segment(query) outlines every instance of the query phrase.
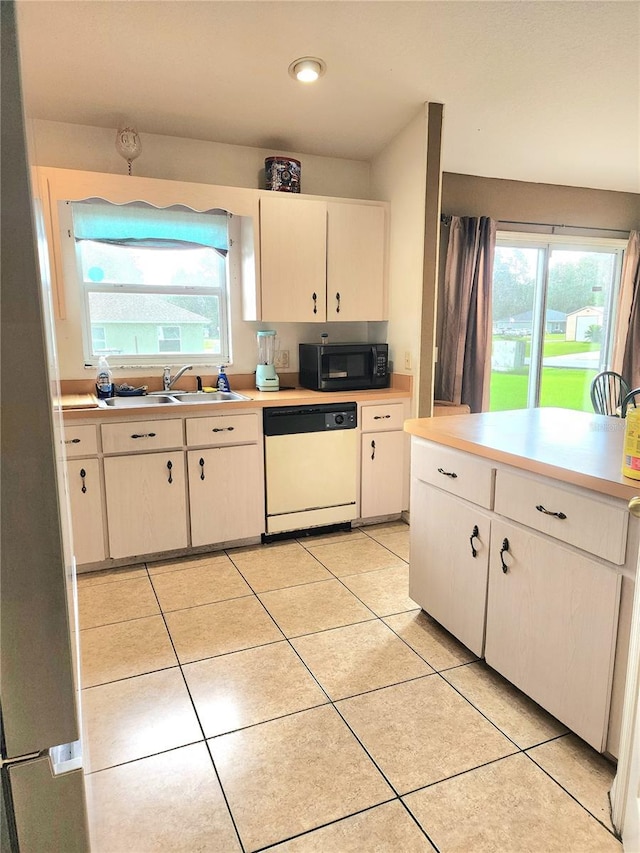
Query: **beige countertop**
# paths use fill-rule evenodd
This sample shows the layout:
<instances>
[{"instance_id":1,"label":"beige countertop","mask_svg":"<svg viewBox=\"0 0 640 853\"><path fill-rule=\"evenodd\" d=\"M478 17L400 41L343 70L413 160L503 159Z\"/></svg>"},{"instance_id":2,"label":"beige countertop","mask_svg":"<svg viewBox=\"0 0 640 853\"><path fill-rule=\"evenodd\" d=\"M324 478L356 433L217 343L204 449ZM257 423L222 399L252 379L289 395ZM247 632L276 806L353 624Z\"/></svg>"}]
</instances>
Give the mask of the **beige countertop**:
<instances>
[{"instance_id":1,"label":"beige countertop","mask_svg":"<svg viewBox=\"0 0 640 853\"><path fill-rule=\"evenodd\" d=\"M640 494L640 481L622 476L621 471L625 421L616 418L559 408L539 408L433 418L412 419L405 421L404 430L412 435L538 474L627 500Z\"/></svg>"},{"instance_id":2,"label":"beige countertop","mask_svg":"<svg viewBox=\"0 0 640 853\"><path fill-rule=\"evenodd\" d=\"M108 420L135 415L137 417L155 417L160 414L167 414L173 417L196 413L205 414L219 414L223 411L235 411L273 406L302 405L341 402L386 402L409 399L411 395L409 391L392 387L383 389L341 392L319 392L301 388L297 388L275 392L261 392L254 388L232 388L249 400L218 403L184 403L151 405L147 403L138 407L130 404L123 408L100 406L95 398L93 406L75 407L79 395L62 395L60 400L64 413L65 422L98 418Z\"/></svg>"}]
</instances>

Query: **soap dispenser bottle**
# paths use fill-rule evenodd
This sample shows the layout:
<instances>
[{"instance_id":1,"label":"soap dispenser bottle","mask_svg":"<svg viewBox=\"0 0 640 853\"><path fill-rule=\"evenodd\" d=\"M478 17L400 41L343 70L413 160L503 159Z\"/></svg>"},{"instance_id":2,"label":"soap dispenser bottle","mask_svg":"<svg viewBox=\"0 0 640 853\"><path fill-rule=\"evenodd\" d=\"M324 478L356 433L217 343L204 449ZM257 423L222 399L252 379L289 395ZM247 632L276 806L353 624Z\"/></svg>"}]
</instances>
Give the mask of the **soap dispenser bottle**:
<instances>
[{"instance_id":1,"label":"soap dispenser bottle","mask_svg":"<svg viewBox=\"0 0 640 853\"><path fill-rule=\"evenodd\" d=\"M114 390L112 374L105 356L100 356L98 364L96 379L96 391L99 399L104 399L112 397Z\"/></svg>"},{"instance_id":2,"label":"soap dispenser bottle","mask_svg":"<svg viewBox=\"0 0 640 853\"><path fill-rule=\"evenodd\" d=\"M230 392L230 386L228 378L225 372L225 365L220 365L219 370L217 381L217 390L223 392Z\"/></svg>"}]
</instances>

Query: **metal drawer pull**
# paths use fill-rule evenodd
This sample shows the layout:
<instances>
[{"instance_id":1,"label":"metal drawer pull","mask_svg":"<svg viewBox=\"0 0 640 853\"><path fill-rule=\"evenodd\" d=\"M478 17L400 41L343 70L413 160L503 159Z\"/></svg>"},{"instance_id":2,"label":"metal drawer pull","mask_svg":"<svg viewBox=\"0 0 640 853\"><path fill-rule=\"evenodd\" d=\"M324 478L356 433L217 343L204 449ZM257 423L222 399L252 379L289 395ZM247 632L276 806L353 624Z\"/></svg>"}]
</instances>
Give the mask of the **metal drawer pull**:
<instances>
[{"instance_id":1,"label":"metal drawer pull","mask_svg":"<svg viewBox=\"0 0 640 853\"><path fill-rule=\"evenodd\" d=\"M441 468L437 468L438 472L453 479L457 479L457 474L454 472L448 472Z\"/></svg>"},{"instance_id":2,"label":"metal drawer pull","mask_svg":"<svg viewBox=\"0 0 640 853\"><path fill-rule=\"evenodd\" d=\"M173 480L172 475L172 462L168 461L166 466L169 472L168 483L172 484Z\"/></svg>"},{"instance_id":3,"label":"metal drawer pull","mask_svg":"<svg viewBox=\"0 0 640 853\"><path fill-rule=\"evenodd\" d=\"M470 541L472 557L476 558L478 553L475 547L474 548L473 540L477 538L479 542L479 529L477 525L474 525L471 536L469 541Z\"/></svg>"},{"instance_id":4,"label":"metal drawer pull","mask_svg":"<svg viewBox=\"0 0 640 853\"><path fill-rule=\"evenodd\" d=\"M205 462L204 458L200 458L199 463L201 470L200 478L201 480L205 480L204 468Z\"/></svg>"},{"instance_id":5,"label":"metal drawer pull","mask_svg":"<svg viewBox=\"0 0 640 853\"><path fill-rule=\"evenodd\" d=\"M338 291L336 294L337 305L336 309L336 313L340 313L340 301L341 299L340 294Z\"/></svg>"},{"instance_id":6,"label":"metal drawer pull","mask_svg":"<svg viewBox=\"0 0 640 853\"><path fill-rule=\"evenodd\" d=\"M233 431L235 427L231 426L228 426L230 427L220 428L212 428L212 432L216 433L224 431Z\"/></svg>"},{"instance_id":7,"label":"metal drawer pull","mask_svg":"<svg viewBox=\"0 0 640 853\"><path fill-rule=\"evenodd\" d=\"M156 437L156 433L154 432L148 432L150 433L142 434L132 434L131 437L132 439L149 438Z\"/></svg>"},{"instance_id":8,"label":"metal drawer pull","mask_svg":"<svg viewBox=\"0 0 640 853\"><path fill-rule=\"evenodd\" d=\"M77 438L73 438L75 439L65 440L64 444L77 444L81 442L81 439Z\"/></svg>"},{"instance_id":9,"label":"metal drawer pull","mask_svg":"<svg viewBox=\"0 0 640 853\"><path fill-rule=\"evenodd\" d=\"M84 468L81 468L79 473L81 478L82 484L81 492L83 493L83 494L87 492L87 488L85 483L86 471Z\"/></svg>"},{"instance_id":10,"label":"metal drawer pull","mask_svg":"<svg viewBox=\"0 0 640 853\"><path fill-rule=\"evenodd\" d=\"M387 414L383 416L374 416L374 419L387 419L391 418L391 414Z\"/></svg>"},{"instance_id":11,"label":"metal drawer pull","mask_svg":"<svg viewBox=\"0 0 640 853\"><path fill-rule=\"evenodd\" d=\"M375 458L375 453L376 445L374 440L372 440L371 443L372 450L371 459L374 460Z\"/></svg>"},{"instance_id":12,"label":"metal drawer pull","mask_svg":"<svg viewBox=\"0 0 640 853\"><path fill-rule=\"evenodd\" d=\"M562 520L566 519L568 517L562 512L554 512L547 510L543 505L537 505L535 509L546 515L552 516Z\"/></svg>"},{"instance_id":13,"label":"metal drawer pull","mask_svg":"<svg viewBox=\"0 0 640 853\"><path fill-rule=\"evenodd\" d=\"M506 537L503 540L502 546L500 550L500 559L503 573L507 573L508 567L504 560L503 554L509 552L509 541Z\"/></svg>"},{"instance_id":14,"label":"metal drawer pull","mask_svg":"<svg viewBox=\"0 0 640 853\"><path fill-rule=\"evenodd\" d=\"M317 295L315 292L312 294L313 304L313 313L317 315Z\"/></svg>"}]
</instances>

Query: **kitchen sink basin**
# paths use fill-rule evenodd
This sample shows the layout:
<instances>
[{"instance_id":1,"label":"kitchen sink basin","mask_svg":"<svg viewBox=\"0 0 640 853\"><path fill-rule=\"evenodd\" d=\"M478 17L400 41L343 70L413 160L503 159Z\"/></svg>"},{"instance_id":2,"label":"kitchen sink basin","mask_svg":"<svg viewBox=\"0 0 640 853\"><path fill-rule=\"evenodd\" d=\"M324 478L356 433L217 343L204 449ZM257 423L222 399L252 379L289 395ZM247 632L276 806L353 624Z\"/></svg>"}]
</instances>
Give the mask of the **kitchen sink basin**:
<instances>
[{"instance_id":1,"label":"kitchen sink basin","mask_svg":"<svg viewBox=\"0 0 640 853\"><path fill-rule=\"evenodd\" d=\"M202 392L175 392L171 395L177 400L184 403L210 403L223 402L246 401L250 400L251 398L232 391L227 392L223 391Z\"/></svg>"},{"instance_id":2,"label":"kitchen sink basin","mask_svg":"<svg viewBox=\"0 0 640 853\"><path fill-rule=\"evenodd\" d=\"M101 402L110 407L123 408L134 408L143 406L163 404L174 404L178 401L172 396L160 394L162 395L140 395L115 397L102 400Z\"/></svg>"}]
</instances>

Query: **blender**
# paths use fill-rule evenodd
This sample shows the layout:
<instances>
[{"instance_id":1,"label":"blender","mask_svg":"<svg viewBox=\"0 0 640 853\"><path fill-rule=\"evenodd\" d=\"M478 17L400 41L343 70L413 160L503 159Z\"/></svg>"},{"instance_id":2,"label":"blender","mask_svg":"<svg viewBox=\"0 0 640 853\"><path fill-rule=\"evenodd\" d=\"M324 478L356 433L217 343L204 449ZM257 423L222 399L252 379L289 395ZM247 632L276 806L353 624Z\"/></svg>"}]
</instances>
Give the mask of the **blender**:
<instances>
[{"instance_id":1,"label":"blender","mask_svg":"<svg viewBox=\"0 0 640 853\"><path fill-rule=\"evenodd\" d=\"M276 346L276 332L272 330L257 332L258 358L258 363L256 369L256 386L259 391L279 391L279 378L276 372L274 363Z\"/></svg>"}]
</instances>

